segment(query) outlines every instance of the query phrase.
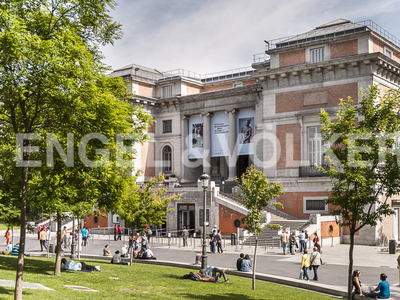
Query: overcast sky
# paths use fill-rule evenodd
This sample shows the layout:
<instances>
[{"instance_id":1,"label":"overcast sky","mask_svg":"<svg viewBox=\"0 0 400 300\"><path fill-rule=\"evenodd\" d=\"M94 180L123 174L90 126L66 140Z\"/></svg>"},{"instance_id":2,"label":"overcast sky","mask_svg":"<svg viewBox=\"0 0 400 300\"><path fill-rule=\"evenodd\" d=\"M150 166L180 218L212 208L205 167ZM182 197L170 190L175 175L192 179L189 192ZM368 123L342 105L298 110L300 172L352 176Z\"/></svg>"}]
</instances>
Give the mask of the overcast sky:
<instances>
[{"instance_id":1,"label":"overcast sky","mask_svg":"<svg viewBox=\"0 0 400 300\"><path fill-rule=\"evenodd\" d=\"M395 36L400 39L400 6L398 0L283 0L277 1L263 0L117 0L118 5L112 13L113 18L122 24L123 37L113 45L102 48L105 58L104 62L114 69L133 63L164 71L182 68L196 73L205 74L248 66L252 64L254 54L264 51L264 41L299 34L339 18L347 19L354 22L371 20Z\"/></svg>"}]
</instances>

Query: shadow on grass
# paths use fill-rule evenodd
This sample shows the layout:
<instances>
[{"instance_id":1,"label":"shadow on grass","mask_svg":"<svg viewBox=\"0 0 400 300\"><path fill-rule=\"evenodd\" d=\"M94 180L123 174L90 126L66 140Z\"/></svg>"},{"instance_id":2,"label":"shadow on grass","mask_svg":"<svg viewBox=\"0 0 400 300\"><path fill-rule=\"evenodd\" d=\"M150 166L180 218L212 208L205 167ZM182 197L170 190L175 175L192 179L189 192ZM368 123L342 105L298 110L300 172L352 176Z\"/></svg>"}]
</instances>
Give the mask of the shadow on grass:
<instances>
[{"instance_id":1,"label":"shadow on grass","mask_svg":"<svg viewBox=\"0 0 400 300\"><path fill-rule=\"evenodd\" d=\"M240 294L228 293L225 295L215 295L213 294L205 295L189 294L189 293L184 295L190 299L208 299L219 300L230 299L228 300L234 299L247 300L254 299L254 298L248 295Z\"/></svg>"},{"instance_id":2,"label":"shadow on grass","mask_svg":"<svg viewBox=\"0 0 400 300\"><path fill-rule=\"evenodd\" d=\"M38 264L38 261L27 257L25 257L24 262L24 272L36 274L38 273L48 275L52 275L54 272L55 263L54 260L40 260L40 264ZM10 270L17 271L17 257L9 256L0 256L0 270Z\"/></svg>"},{"instance_id":3,"label":"shadow on grass","mask_svg":"<svg viewBox=\"0 0 400 300\"><path fill-rule=\"evenodd\" d=\"M181 279L183 275L173 274L163 274L163 277L168 277L174 279ZM187 274L189 273L184 273Z\"/></svg>"}]
</instances>

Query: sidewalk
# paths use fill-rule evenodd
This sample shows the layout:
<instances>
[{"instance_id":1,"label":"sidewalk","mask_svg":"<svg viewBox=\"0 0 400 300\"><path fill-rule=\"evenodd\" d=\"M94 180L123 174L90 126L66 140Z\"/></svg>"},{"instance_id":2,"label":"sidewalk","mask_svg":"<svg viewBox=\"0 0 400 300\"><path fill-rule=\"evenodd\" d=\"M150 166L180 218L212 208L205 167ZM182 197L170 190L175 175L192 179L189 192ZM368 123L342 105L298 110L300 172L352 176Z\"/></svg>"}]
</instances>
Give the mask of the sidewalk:
<instances>
[{"instance_id":1,"label":"sidewalk","mask_svg":"<svg viewBox=\"0 0 400 300\"><path fill-rule=\"evenodd\" d=\"M269 281L279 282L283 284L304 288L310 285L317 286L326 286L336 290L347 291L348 257L349 245L323 246L322 260L327 263L318 269L319 282L306 282L298 279L300 268L301 254L282 256L282 249L268 247L266 251L264 245L259 245L257 249L257 272L260 276L269 277ZM354 269L360 270L362 274L361 278L364 286L376 285L380 282L379 277L380 273L386 273L391 287L392 299L400 299L400 288L395 286L399 283L399 273L397 267L397 255L392 255L380 251L382 247L364 246L354 246ZM154 241L152 249L158 260L191 266L194 262L196 253L201 250L201 246L197 238L196 247L190 246L190 239L188 247L168 246L165 239L163 245ZM235 270L236 261L240 253L249 254L253 261L254 247L240 246L238 251L226 241L224 254L212 254L208 251L208 265ZM109 244L112 254L128 242L110 240L110 244L107 237L102 239L96 236L94 242L90 238L90 244L82 249L82 255L101 255L105 244ZM29 234L27 240L26 253L40 254L40 246L36 235ZM66 250L64 256L69 257L70 251ZM313 275L313 271L309 271L310 279Z\"/></svg>"}]
</instances>

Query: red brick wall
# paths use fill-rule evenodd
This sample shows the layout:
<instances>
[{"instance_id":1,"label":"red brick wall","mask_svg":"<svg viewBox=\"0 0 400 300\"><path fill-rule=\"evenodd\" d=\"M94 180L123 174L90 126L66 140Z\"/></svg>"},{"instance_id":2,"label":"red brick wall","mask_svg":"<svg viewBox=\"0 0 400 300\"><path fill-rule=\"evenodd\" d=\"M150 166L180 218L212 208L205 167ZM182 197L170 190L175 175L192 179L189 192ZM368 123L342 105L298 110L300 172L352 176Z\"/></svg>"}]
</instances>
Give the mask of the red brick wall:
<instances>
[{"instance_id":1,"label":"red brick wall","mask_svg":"<svg viewBox=\"0 0 400 300\"><path fill-rule=\"evenodd\" d=\"M377 41L375 40L373 40L373 52L376 53L374 52L379 52L383 53L383 45Z\"/></svg>"},{"instance_id":2,"label":"red brick wall","mask_svg":"<svg viewBox=\"0 0 400 300\"><path fill-rule=\"evenodd\" d=\"M396 53L393 53L393 58L396 62L400 63L400 55Z\"/></svg>"},{"instance_id":3,"label":"red brick wall","mask_svg":"<svg viewBox=\"0 0 400 300\"><path fill-rule=\"evenodd\" d=\"M347 41L339 43L331 44L330 46L331 58L336 58L341 57L358 54L358 44L357 40L349 40L351 41Z\"/></svg>"},{"instance_id":4,"label":"red brick wall","mask_svg":"<svg viewBox=\"0 0 400 300\"><path fill-rule=\"evenodd\" d=\"M188 85L187 86L187 95L196 94L201 92L201 88L199 87Z\"/></svg>"},{"instance_id":5,"label":"red brick wall","mask_svg":"<svg viewBox=\"0 0 400 300\"><path fill-rule=\"evenodd\" d=\"M305 49L301 49L303 50L298 50L279 54L279 65L280 67L284 67L294 65L305 63Z\"/></svg>"},{"instance_id":6,"label":"red brick wall","mask_svg":"<svg viewBox=\"0 0 400 300\"><path fill-rule=\"evenodd\" d=\"M231 82L229 83L227 83L219 85L207 86L203 87L202 92L207 92L221 90L233 88L233 83ZM247 80L243 81L243 86L252 85L252 84L256 84L256 80L254 79L250 79L252 80ZM237 81L241 81L239 77Z\"/></svg>"},{"instance_id":7,"label":"red brick wall","mask_svg":"<svg viewBox=\"0 0 400 300\"><path fill-rule=\"evenodd\" d=\"M229 235L232 233L236 233L237 229L234 225L234 221L237 219L241 220L245 215L238 212L220 204L219 207L219 229L221 230L221 234L224 235ZM240 229L244 227L244 225L241 221Z\"/></svg>"},{"instance_id":8,"label":"red brick wall","mask_svg":"<svg viewBox=\"0 0 400 300\"><path fill-rule=\"evenodd\" d=\"M350 235L350 228L348 227L343 227L343 235ZM359 231L358 230L355 234L355 235L359 235ZM356 229L358 226L358 220L356 223Z\"/></svg>"},{"instance_id":9,"label":"red brick wall","mask_svg":"<svg viewBox=\"0 0 400 300\"><path fill-rule=\"evenodd\" d=\"M292 168L299 167L299 163L295 162L301 160L301 127L299 123L294 124L276 125L276 134L279 141L277 144L277 151L278 157L277 168L280 169ZM286 145L286 135L291 133L293 138L293 143ZM289 157L285 157L287 153Z\"/></svg>"},{"instance_id":10,"label":"red brick wall","mask_svg":"<svg viewBox=\"0 0 400 300\"><path fill-rule=\"evenodd\" d=\"M353 101L357 104L358 94L358 88L357 83L349 83L347 84L339 85L322 88L309 89L290 92L280 93L276 93L276 113L281 113L291 111L296 111L312 109L316 108L333 107L339 104L339 99L343 98L352 97ZM328 94L328 99L327 103L322 104L310 105L304 106L304 94L309 93L318 92L322 92L327 90Z\"/></svg>"},{"instance_id":11,"label":"red brick wall","mask_svg":"<svg viewBox=\"0 0 400 300\"><path fill-rule=\"evenodd\" d=\"M141 84L139 84L138 94L144 96L152 97L152 87L147 85Z\"/></svg>"},{"instance_id":12,"label":"red brick wall","mask_svg":"<svg viewBox=\"0 0 400 300\"><path fill-rule=\"evenodd\" d=\"M339 225L335 224L337 223L333 221L331 222L321 222L321 236L326 237L333 236L334 237L340 237L340 229ZM332 226L333 228L332 236L329 232L329 227Z\"/></svg>"},{"instance_id":13,"label":"red brick wall","mask_svg":"<svg viewBox=\"0 0 400 300\"><path fill-rule=\"evenodd\" d=\"M320 197L328 196L328 192L287 192L279 197L276 201L282 203L284 207L284 209L276 208L288 214L298 218L309 218L309 214L304 214L303 211L303 197L311 197L322 196Z\"/></svg>"},{"instance_id":14,"label":"red brick wall","mask_svg":"<svg viewBox=\"0 0 400 300\"><path fill-rule=\"evenodd\" d=\"M94 220L95 216L93 215L91 216L85 216L84 219L84 223L87 228L98 228L98 226L103 227L108 227L108 217L106 217L98 216L98 221L96 224ZM108 216L108 213L103 211L100 212Z\"/></svg>"},{"instance_id":15,"label":"red brick wall","mask_svg":"<svg viewBox=\"0 0 400 300\"><path fill-rule=\"evenodd\" d=\"M257 83L256 79L252 80L246 81L243 82L243 86L245 86L255 84Z\"/></svg>"}]
</instances>

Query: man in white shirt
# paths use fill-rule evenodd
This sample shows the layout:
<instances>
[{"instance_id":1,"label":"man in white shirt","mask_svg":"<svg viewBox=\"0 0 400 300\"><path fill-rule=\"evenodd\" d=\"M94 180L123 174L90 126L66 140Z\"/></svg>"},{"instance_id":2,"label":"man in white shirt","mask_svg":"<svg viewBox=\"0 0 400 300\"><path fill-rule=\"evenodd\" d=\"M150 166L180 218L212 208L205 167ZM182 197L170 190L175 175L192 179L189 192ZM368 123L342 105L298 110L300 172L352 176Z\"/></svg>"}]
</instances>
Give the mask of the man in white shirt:
<instances>
[{"instance_id":1,"label":"man in white shirt","mask_svg":"<svg viewBox=\"0 0 400 300\"><path fill-rule=\"evenodd\" d=\"M156 257L154 257L154 255L150 247L146 250L145 249L146 258L149 259L154 259L155 261Z\"/></svg>"},{"instance_id":2,"label":"man in white shirt","mask_svg":"<svg viewBox=\"0 0 400 300\"><path fill-rule=\"evenodd\" d=\"M302 231L299 235L300 245L300 252L304 252L302 251L306 250L306 242L305 233L303 229Z\"/></svg>"}]
</instances>

